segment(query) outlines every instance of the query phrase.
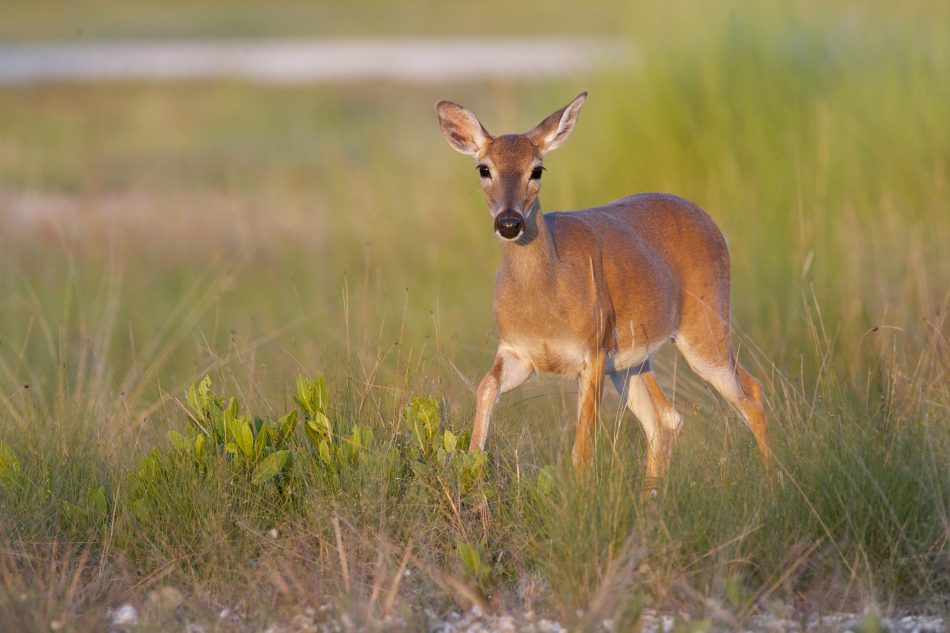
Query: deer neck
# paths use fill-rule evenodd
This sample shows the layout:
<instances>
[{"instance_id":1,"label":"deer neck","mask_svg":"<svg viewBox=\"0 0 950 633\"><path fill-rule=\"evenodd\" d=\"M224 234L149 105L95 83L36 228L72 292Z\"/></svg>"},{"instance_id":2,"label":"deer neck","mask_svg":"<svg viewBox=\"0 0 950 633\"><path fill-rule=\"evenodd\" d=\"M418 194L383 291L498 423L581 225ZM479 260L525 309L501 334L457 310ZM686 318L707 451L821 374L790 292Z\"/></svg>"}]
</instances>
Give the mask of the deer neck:
<instances>
[{"instance_id":1,"label":"deer neck","mask_svg":"<svg viewBox=\"0 0 950 633\"><path fill-rule=\"evenodd\" d=\"M558 259L553 237L542 215L540 202L537 198L526 214L524 234L516 241L506 243L504 249L503 270L513 281L527 284L541 288L552 288Z\"/></svg>"}]
</instances>

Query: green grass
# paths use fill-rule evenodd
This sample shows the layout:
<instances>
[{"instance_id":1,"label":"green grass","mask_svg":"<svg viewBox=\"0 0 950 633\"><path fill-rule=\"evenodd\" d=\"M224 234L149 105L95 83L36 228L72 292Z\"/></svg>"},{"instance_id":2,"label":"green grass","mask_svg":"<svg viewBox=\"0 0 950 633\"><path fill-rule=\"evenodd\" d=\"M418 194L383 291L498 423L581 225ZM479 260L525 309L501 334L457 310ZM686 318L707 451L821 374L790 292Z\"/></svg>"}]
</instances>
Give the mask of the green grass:
<instances>
[{"instance_id":1,"label":"green grass","mask_svg":"<svg viewBox=\"0 0 950 633\"><path fill-rule=\"evenodd\" d=\"M416 630L424 606L526 609L584 630L607 618L631 627L645 606L731 623L765 610L946 610L950 492L950 351L947 344L950 277L948 199L950 68L946 8L922 4L909 7L731 9L725 5L644 14L628 28L643 53L643 65L622 74L531 85L261 87L237 84L4 87L0 101L0 439L16 457L0 484L0 629L46 631L54 619L75 630L100 630L103 610L170 584L187 594L187 618L210 623L224 605L245 614L241 624L215 624L244 631L323 603L368 627L389 612ZM740 358L766 385L779 477L767 478L740 419L665 348L658 357L659 376L687 422L656 501L640 500L644 446L635 422L608 396L597 437L596 467L591 482L576 483L569 467L575 385L544 379L502 398L489 438L487 470L473 490L453 460L415 456L405 406L415 396L431 397L441 405L441 428L462 436L475 408L471 391L495 352L490 290L500 255L470 164L447 148L439 135L432 104L442 96L465 103L495 132L525 129L583 89L592 93L572 139L548 159L543 196L547 210L598 204L635 191L666 190L694 199L711 213L729 238L733 264L733 313ZM253 415L272 419L292 409L296 375L327 376L330 419L342 437L356 424L372 429L374 441L355 464L330 468L298 428L288 470L266 487L254 486L234 459L215 455L202 465L174 453L165 434L189 428L183 391L205 375ZM156 448L160 470L143 478L141 463Z\"/></svg>"}]
</instances>

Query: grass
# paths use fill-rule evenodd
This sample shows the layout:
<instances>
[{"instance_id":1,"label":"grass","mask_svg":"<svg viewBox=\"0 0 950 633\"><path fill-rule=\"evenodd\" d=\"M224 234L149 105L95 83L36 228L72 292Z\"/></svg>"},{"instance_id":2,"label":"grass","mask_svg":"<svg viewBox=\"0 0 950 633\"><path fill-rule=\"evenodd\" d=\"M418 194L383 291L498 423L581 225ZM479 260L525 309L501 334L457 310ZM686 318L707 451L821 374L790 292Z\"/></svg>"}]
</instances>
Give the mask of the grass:
<instances>
[{"instance_id":1,"label":"grass","mask_svg":"<svg viewBox=\"0 0 950 633\"><path fill-rule=\"evenodd\" d=\"M5 87L0 102L0 429L3 482L0 486L0 629L99 631L104 608L128 601L144 606L151 591L172 585L188 596L179 616L229 630L251 630L326 603L325 618L345 615L359 626L421 628L424 608L528 609L582 631L611 618L622 631L650 607L733 625L759 612L804 613L842 609L946 611L948 590L950 409L948 164L950 80L946 10L940 5L824 9L809 4L767 9L646 12L630 29L643 54L643 65L619 75L525 85L264 87L236 84ZM664 190L690 197L710 211L729 238L733 262L733 311L740 358L766 383L779 477L767 478L740 420L668 350L660 351L657 371L686 421L669 476L653 503L640 500L644 447L635 423L608 397L598 433L594 481L578 484L568 467L574 386L544 378L502 399L491 431L484 473L459 457L418 453L406 405L417 395L441 408L434 441L470 429L472 390L495 350L489 297L499 256L470 166L443 145L431 106L445 96L470 106L493 132L526 128L584 88L592 92L572 141L549 158L543 197L548 210L595 204L635 191ZM213 452L202 463L174 451L166 433L190 428L184 390L206 375L244 411L268 420L293 409L296 375L326 376L335 444L343 447L353 425L371 429L374 441L355 458L327 463L298 424L287 469L265 486L251 484L241 460ZM243 619L217 621L224 606ZM145 627L167 627L159 613Z\"/></svg>"}]
</instances>

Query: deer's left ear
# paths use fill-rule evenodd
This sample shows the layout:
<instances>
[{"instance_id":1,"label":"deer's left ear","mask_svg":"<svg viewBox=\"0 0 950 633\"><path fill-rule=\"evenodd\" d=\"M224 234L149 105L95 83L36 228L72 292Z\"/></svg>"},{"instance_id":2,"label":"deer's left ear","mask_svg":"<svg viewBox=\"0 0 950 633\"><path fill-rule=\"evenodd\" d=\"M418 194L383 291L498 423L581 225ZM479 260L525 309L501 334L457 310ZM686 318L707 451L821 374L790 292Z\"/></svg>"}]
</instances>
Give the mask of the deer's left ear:
<instances>
[{"instance_id":1,"label":"deer's left ear","mask_svg":"<svg viewBox=\"0 0 950 633\"><path fill-rule=\"evenodd\" d=\"M551 114L525 135L544 153L557 148L564 143L571 133L574 127L581 108L587 97L586 90L566 106Z\"/></svg>"},{"instance_id":2,"label":"deer's left ear","mask_svg":"<svg viewBox=\"0 0 950 633\"><path fill-rule=\"evenodd\" d=\"M472 156L477 156L491 138L473 113L459 105L445 100L437 102L436 107L441 129L444 137L452 148L461 153Z\"/></svg>"}]
</instances>

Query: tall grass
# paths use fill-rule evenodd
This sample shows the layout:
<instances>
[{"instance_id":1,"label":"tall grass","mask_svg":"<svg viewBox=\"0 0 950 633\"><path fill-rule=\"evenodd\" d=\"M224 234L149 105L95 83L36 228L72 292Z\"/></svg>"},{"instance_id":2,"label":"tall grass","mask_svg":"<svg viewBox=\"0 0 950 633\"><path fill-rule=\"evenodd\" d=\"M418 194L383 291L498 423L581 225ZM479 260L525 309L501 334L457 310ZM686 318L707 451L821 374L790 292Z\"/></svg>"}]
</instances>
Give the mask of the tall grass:
<instances>
[{"instance_id":1,"label":"tall grass","mask_svg":"<svg viewBox=\"0 0 950 633\"><path fill-rule=\"evenodd\" d=\"M644 443L632 419L609 396L600 422L593 481L575 482L568 463L574 385L545 379L503 398L490 433L487 470L473 492L449 462L413 457L405 406L415 396L429 396L441 405L440 428L464 434L473 410L472 388L492 356L491 281L499 257L472 174L441 142L431 107L437 97L450 97L474 108L492 132L525 129L579 91L575 82L527 87L501 82L487 86L268 88L226 83L197 86L53 86L4 90L0 104L0 386L0 458L6 465L0 489L0 628L43 631L55 620L76 630L95 630L106 607L172 584L190 597L181 617L210 621L223 606L242 613L247 628L324 604L364 626L420 628L430 608L528 609L584 630L611 618L619 627L633 626L645 608L671 609L732 624L761 611L946 609L950 488L950 386L947 167L950 132L944 112L950 93L945 10L820 7L736 10L718 4L699 11L648 12L632 27L644 64L621 75L585 79L592 95L570 144L549 158L543 198L547 208L573 208L641 190L666 190L690 197L709 210L728 235L733 261L733 310L739 356L766 383L777 465L769 477L739 419L667 349L657 359L663 385L687 420L668 477L652 502L640 499ZM201 468L173 451L165 433L189 427L183 391L206 374L249 413L268 419L291 409L295 375L327 376L331 419L342 437L356 424L372 428L374 442L354 468L329 471L299 431L283 489L252 486L223 454ZM162 467L154 477L138 476L153 448Z\"/></svg>"}]
</instances>

